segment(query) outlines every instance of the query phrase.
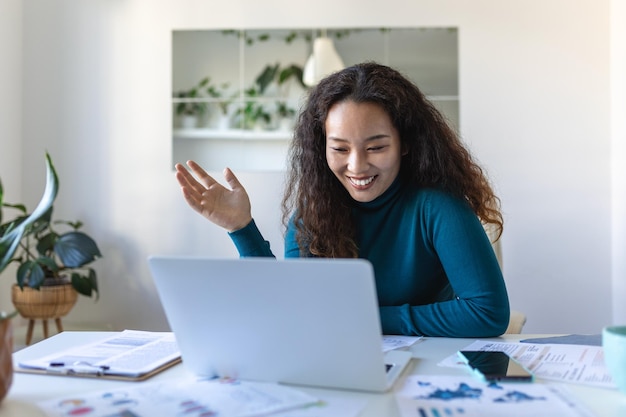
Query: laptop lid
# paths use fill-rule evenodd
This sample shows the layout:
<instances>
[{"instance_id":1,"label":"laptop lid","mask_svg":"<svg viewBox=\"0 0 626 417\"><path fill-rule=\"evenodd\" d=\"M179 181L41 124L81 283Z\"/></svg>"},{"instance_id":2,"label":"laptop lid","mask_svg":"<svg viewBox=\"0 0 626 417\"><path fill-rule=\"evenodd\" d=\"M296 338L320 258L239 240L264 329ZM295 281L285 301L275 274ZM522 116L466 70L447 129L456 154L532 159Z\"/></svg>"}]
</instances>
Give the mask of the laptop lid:
<instances>
[{"instance_id":1,"label":"laptop lid","mask_svg":"<svg viewBox=\"0 0 626 417\"><path fill-rule=\"evenodd\" d=\"M194 374L206 376L226 376L241 379L370 391L386 391L408 363L411 353L404 351L391 351L387 367L382 348L382 337L372 265L368 261L360 259L299 259L279 260L268 258L221 259L153 256L149 258L149 264L165 313L179 345L184 365Z\"/></svg>"}]
</instances>

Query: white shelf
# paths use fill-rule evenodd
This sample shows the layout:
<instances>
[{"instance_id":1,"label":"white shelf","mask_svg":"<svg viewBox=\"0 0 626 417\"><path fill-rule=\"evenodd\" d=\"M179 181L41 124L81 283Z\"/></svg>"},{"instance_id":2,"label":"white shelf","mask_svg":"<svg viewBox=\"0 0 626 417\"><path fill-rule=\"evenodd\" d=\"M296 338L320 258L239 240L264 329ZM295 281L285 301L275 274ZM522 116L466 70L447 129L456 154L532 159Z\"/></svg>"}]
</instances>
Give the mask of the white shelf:
<instances>
[{"instance_id":1,"label":"white shelf","mask_svg":"<svg viewBox=\"0 0 626 417\"><path fill-rule=\"evenodd\" d=\"M290 141L294 132L283 130L255 130L233 129L223 129L223 130L203 128L198 128L194 129L175 129L172 136L176 139L205 140L233 140L256 141Z\"/></svg>"}]
</instances>

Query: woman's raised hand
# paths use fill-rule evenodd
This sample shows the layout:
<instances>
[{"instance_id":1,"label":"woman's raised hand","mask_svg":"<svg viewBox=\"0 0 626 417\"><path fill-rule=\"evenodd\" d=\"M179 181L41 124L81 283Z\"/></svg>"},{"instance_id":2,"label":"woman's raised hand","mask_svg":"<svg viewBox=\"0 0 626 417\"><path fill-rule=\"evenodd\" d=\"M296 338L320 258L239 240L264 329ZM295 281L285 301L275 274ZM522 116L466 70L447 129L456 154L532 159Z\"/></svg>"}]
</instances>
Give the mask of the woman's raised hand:
<instances>
[{"instance_id":1,"label":"woman's raised hand","mask_svg":"<svg viewBox=\"0 0 626 417\"><path fill-rule=\"evenodd\" d=\"M181 164L176 164L176 178L181 187L183 195L187 203L197 212L215 224L224 228L230 232L241 229L252 221L250 201L246 191L231 170L227 168L223 171L224 177L230 188L222 186L194 161L187 161L187 165L192 173Z\"/></svg>"}]
</instances>

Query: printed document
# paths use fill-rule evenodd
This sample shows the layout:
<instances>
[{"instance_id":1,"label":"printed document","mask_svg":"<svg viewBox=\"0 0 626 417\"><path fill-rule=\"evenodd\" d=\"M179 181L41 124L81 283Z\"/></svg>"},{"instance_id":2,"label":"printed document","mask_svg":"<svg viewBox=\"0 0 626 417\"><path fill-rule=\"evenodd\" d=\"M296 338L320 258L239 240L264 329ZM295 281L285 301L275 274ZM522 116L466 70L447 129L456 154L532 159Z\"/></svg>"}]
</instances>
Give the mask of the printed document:
<instances>
[{"instance_id":1,"label":"printed document","mask_svg":"<svg viewBox=\"0 0 626 417\"><path fill-rule=\"evenodd\" d=\"M591 413L574 399L565 387L560 387L553 384L529 383L487 383L473 377L412 375L404 380L403 386L399 387L395 397L402 417L428 416L469 417L467 416L496 417L554 416L563 417L592 417Z\"/></svg>"},{"instance_id":2,"label":"printed document","mask_svg":"<svg viewBox=\"0 0 626 417\"><path fill-rule=\"evenodd\" d=\"M395 335L383 335L383 352L387 352L396 349L407 348L411 346L422 339L422 337Z\"/></svg>"},{"instance_id":3,"label":"printed document","mask_svg":"<svg viewBox=\"0 0 626 417\"><path fill-rule=\"evenodd\" d=\"M615 386L604 362L602 346L553 344L510 343L506 342L476 341L461 350L488 351L503 351L516 359L537 377L552 380L570 383L576 383L605 388L614 388ZM465 366L455 353L439 364L443 366Z\"/></svg>"},{"instance_id":4,"label":"printed document","mask_svg":"<svg viewBox=\"0 0 626 417\"><path fill-rule=\"evenodd\" d=\"M38 407L49 417L76 416L121 416L143 417L166 416L217 416L242 417L263 416L285 410L291 410L315 404L320 400L293 388L273 383L239 381L230 379L197 380L193 378L181 378L176 380L128 385L124 388L88 393L81 393L76 396L38 402Z\"/></svg>"},{"instance_id":5,"label":"printed document","mask_svg":"<svg viewBox=\"0 0 626 417\"><path fill-rule=\"evenodd\" d=\"M77 346L39 358L18 363L20 368L40 370L53 374L80 375L92 375L103 376L110 375L130 377L137 377L147 374L179 359L181 355L174 336L172 332L154 332L130 330L124 330L104 339L89 344Z\"/></svg>"}]
</instances>

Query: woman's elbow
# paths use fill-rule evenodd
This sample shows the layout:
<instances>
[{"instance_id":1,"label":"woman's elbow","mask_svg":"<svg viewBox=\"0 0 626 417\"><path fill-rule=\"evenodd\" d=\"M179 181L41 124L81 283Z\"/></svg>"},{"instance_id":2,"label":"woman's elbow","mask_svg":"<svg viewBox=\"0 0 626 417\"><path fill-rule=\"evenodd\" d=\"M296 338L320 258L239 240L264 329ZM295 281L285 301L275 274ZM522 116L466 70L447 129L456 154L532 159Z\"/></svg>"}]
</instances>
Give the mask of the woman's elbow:
<instances>
[{"instance_id":1,"label":"woman's elbow","mask_svg":"<svg viewBox=\"0 0 626 417\"><path fill-rule=\"evenodd\" d=\"M476 336L480 337L496 337L501 335L505 333L509 325L510 317L510 312L507 308L506 310L498 310L493 312L486 317L485 323L482 328L484 334Z\"/></svg>"}]
</instances>

